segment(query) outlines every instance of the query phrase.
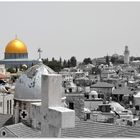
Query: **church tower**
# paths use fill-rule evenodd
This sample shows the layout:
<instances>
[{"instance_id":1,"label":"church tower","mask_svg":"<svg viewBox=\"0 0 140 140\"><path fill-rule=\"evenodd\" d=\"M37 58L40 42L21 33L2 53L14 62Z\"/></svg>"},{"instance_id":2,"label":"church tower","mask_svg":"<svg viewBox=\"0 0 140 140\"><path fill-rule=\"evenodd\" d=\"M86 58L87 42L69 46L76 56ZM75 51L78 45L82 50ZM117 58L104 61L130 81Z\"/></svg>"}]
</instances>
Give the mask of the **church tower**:
<instances>
[{"instance_id":1,"label":"church tower","mask_svg":"<svg viewBox=\"0 0 140 140\"><path fill-rule=\"evenodd\" d=\"M124 64L129 64L129 55L130 53L128 49L128 46L125 46L124 57Z\"/></svg>"}]
</instances>

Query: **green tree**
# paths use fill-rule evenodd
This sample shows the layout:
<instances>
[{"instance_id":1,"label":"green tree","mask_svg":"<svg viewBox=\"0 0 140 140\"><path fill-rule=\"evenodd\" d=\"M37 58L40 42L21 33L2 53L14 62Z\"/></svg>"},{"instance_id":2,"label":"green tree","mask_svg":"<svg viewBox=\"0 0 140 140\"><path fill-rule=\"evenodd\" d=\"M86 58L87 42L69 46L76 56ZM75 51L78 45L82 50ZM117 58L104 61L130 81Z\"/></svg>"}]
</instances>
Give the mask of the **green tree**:
<instances>
[{"instance_id":1,"label":"green tree","mask_svg":"<svg viewBox=\"0 0 140 140\"><path fill-rule=\"evenodd\" d=\"M59 62L62 67L62 58L60 56L59 61Z\"/></svg>"},{"instance_id":2,"label":"green tree","mask_svg":"<svg viewBox=\"0 0 140 140\"><path fill-rule=\"evenodd\" d=\"M62 71L61 70L61 66L59 62L60 61L55 60L53 61L49 61L47 66L48 66L56 72Z\"/></svg>"},{"instance_id":3,"label":"green tree","mask_svg":"<svg viewBox=\"0 0 140 140\"><path fill-rule=\"evenodd\" d=\"M52 69L57 72L61 71L62 67L61 63L60 65L60 60L55 60L54 56L50 62L48 58L47 59L43 59L43 64L45 64L46 65Z\"/></svg>"},{"instance_id":4,"label":"green tree","mask_svg":"<svg viewBox=\"0 0 140 140\"><path fill-rule=\"evenodd\" d=\"M130 61L134 61L135 57L131 56L130 59Z\"/></svg>"},{"instance_id":5,"label":"green tree","mask_svg":"<svg viewBox=\"0 0 140 140\"><path fill-rule=\"evenodd\" d=\"M11 67L7 69L7 72L14 73L16 73L16 68Z\"/></svg>"},{"instance_id":6,"label":"green tree","mask_svg":"<svg viewBox=\"0 0 140 140\"><path fill-rule=\"evenodd\" d=\"M112 56L111 59L112 64L115 64L117 59L117 58Z\"/></svg>"},{"instance_id":7,"label":"green tree","mask_svg":"<svg viewBox=\"0 0 140 140\"><path fill-rule=\"evenodd\" d=\"M71 65L70 60L68 60L67 65L68 69Z\"/></svg>"},{"instance_id":8,"label":"green tree","mask_svg":"<svg viewBox=\"0 0 140 140\"><path fill-rule=\"evenodd\" d=\"M101 74L101 70L97 67L93 67L92 70L92 74L99 75L97 74Z\"/></svg>"},{"instance_id":9,"label":"green tree","mask_svg":"<svg viewBox=\"0 0 140 140\"><path fill-rule=\"evenodd\" d=\"M55 61L55 58L53 56L52 61Z\"/></svg>"},{"instance_id":10,"label":"green tree","mask_svg":"<svg viewBox=\"0 0 140 140\"><path fill-rule=\"evenodd\" d=\"M48 65L49 59L47 58L48 59L44 59L42 60L43 64Z\"/></svg>"},{"instance_id":11,"label":"green tree","mask_svg":"<svg viewBox=\"0 0 140 140\"><path fill-rule=\"evenodd\" d=\"M88 64L92 64L92 62L91 58L85 58L83 61L83 63L87 65Z\"/></svg>"},{"instance_id":12,"label":"green tree","mask_svg":"<svg viewBox=\"0 0 140 140\"><path fill-rule=\"evenodd\" d=\"M106 63L109 67L110 64L109 57L107 54L106 59Z\"/></svg>"},{"instance_id":13,"label":"green tree","mask_svg":"<svg viewBox=\"0 0 140 140\"><path fill-rule=\"evenodd\" d=\"M70 59L70 65L71 67L75 67L77 64L77 62L76 57L72 56Z\"/></svg>"},{"instance_id":14,"label":"green tree","mask_svg":"<svg viewBox=\"0 0 140 140\"><path fill-rule=\"evenodd\" d=\"M66 68L67 66L67 62L64 58L63 64L63 68Z\"/></svg>"}]
</instances>

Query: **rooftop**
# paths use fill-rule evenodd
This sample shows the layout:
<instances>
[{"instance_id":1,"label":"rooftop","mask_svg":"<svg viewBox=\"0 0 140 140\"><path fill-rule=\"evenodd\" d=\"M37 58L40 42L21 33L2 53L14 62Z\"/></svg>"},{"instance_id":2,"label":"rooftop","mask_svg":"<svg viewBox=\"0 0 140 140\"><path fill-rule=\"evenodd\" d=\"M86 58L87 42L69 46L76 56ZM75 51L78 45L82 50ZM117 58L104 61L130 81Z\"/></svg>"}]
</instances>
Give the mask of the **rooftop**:
<instances>
[{"instance_id":1,"label":"rooftop","mask_svg":"<svg viewBox=\"0 0 140 140\"><path fill-rule=\"evenodd\" d=\"M12 118L12 116L10 115L4 114L0 114L0 128L6 125L9 125L13 123Z\"/></svg>"},{"instance_id":2,"label":"rooftop","mask_svg":"<svg viewBox=\"0 0 140 140\"><path fill-rule=\"evenodd\" d=\"M34 137L40 137L41 135L41 131L37 130L27 126L26 125L22 123L17 123L19 124L15 124L7 126L6 126L3 128L2 129L6 128L4 129L7 130L9 138L10 137L23 137L21 138L26 137L31 137L29 138Z\"/></svg>"},{"instance_id":3,"label":"rooftop","mask_svg":"<svg viewBox=\"0 0 140 140\"><path fill-rule=\"evenodd\" d=\"M105 123L94 122L90 120L86 121L81 121L77 119L76 120L75 128L70 128L62 129L62 132L61 137L64 138L69 138L67 137L76 138L82 138L86 137L88 138L109 137L140 137L140 126L132 126L134 127L128 126L121 126L113 124ZM39 130L34 129L25 125L22 123L12 125L3 127L3 128L7 128L5 129L9 131L7 132L11 132L13 138L14 137L23 137L21 138L28 137L41 137L41 131Z\"/></svg>"},{"instance_id":4,"label":"rooftop","mask_svg":"<svg viewBox=\"0 0 140 140\"><path fill-rule=\"evenodd\" d=\"M106 82L97 82L96 84L92 85L91 84L91 88L111 88L115 86L112 84L110 84Z\"/></svg>"}]
</instances>

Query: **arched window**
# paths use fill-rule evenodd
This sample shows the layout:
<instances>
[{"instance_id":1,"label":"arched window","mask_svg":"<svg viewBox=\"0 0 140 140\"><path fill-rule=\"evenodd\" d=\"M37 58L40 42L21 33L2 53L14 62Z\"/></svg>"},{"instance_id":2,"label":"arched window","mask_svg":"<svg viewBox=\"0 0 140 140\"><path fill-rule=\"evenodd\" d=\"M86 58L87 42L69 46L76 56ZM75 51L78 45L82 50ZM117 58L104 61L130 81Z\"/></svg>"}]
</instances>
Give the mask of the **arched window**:
<instances>
[{"instance_id":1,"label":"arched window","mask_svg":"<svg viewBox=\"0 0 140 140\"><path fill-rule=\"evenodd\" d=\"M7 114L9 114L9 100L7 100Z\"/></svg>"}]
</instances>

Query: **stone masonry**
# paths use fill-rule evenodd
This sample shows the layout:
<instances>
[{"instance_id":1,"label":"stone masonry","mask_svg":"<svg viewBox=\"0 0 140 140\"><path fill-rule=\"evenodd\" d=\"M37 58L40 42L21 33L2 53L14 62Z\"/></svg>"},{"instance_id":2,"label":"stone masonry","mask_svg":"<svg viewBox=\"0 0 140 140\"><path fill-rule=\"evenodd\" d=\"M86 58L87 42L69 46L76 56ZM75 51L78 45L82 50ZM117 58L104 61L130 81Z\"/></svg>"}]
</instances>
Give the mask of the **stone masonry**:
<instances>
[{"instance_id":1,"label":"stone masonry","mask_svg":"<svg viewBox=\"0 0 140 140\"><path fill-rule=\"evenodd\" d=\"M73 103L74 104L74 108L76 116L80 119L84 119L84 94L78 93L69 93L67 94L66 95L66 103L69 107L69 103Z\"/></svg>"}]
</instances>

